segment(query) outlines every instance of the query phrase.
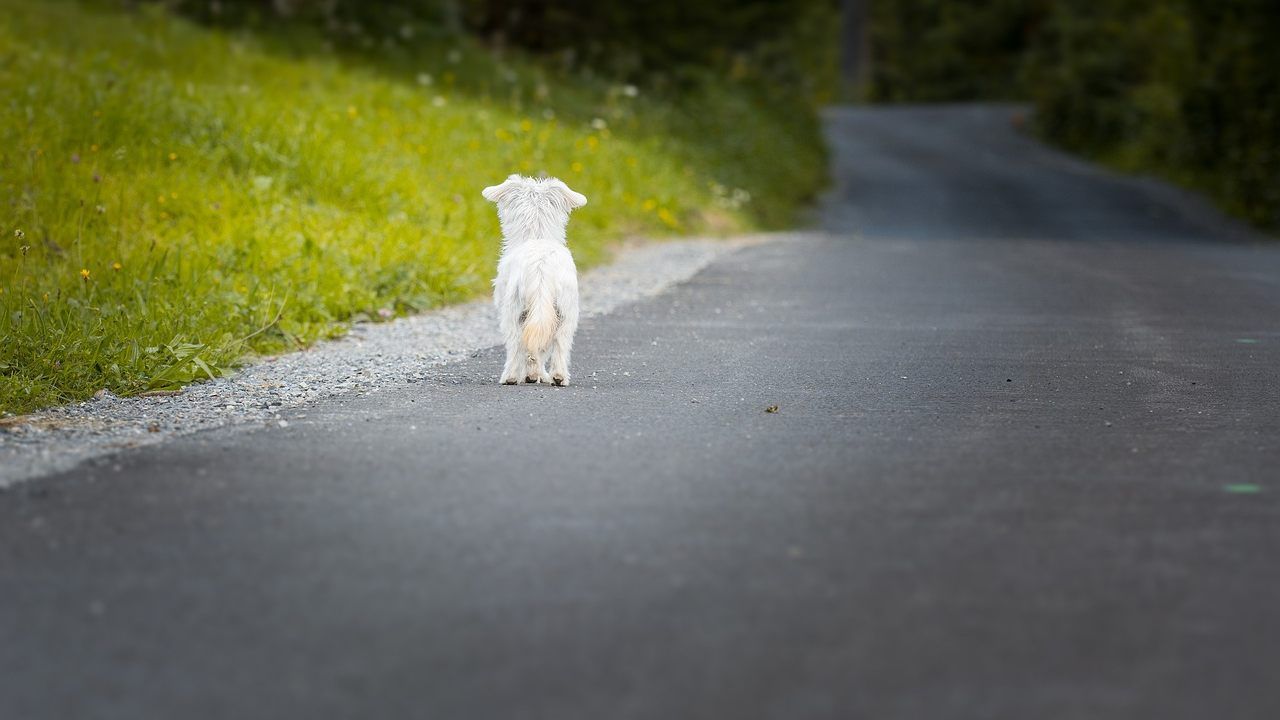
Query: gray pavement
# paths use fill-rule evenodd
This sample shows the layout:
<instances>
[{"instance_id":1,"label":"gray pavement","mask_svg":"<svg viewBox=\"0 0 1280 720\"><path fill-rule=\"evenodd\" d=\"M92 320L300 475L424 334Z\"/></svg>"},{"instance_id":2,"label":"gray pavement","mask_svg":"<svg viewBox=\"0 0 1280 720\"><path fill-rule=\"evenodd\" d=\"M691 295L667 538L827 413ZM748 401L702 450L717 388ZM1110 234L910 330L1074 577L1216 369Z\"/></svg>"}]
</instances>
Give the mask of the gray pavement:
<instances>
[{"instance_id":1,"label":"gray pavement","mask_svg":"<svg viewBox=\"0 0 1280 720\"><path fill-rule=\"evenodd\" d=\"M1280 716L1280 390L1280 244L1263 244L1187 196L1154 183L1116 178L1042 148L1010 128L1011 107L831 111L836 184L815 218L819 233L736 251L666 294L586 323L579 333L572 388L497 387L497 350L364 397L342 397L296 412L285 429L211 431L12 488L0 498L0 718L1271 718Z\"/></svg>"}]
</instances>

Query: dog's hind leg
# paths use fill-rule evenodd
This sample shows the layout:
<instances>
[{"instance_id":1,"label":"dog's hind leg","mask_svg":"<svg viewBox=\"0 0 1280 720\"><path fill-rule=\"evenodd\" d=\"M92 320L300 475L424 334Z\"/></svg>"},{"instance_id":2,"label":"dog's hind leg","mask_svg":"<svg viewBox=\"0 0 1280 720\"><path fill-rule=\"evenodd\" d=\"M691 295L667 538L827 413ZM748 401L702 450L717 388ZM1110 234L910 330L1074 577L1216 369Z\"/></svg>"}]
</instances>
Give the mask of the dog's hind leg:
<instances>
[{"instance_id":1,"label":"dog's hind leg","mask_svg":"<svg viewBox=\"0 0 1280 720\"><path fill-rule=\"evenodd\" d=\"M555 385L562 386L569 384L569 372L568 368L571 345L571 339L564 341L557 340L553 346L550 361L550 382Z\"/></svg>"},{"instance_id":2,"label":"dog's hind leg","mask_svg":"<svg viewBox=\"0 0 1280 720\"><path fill-rule=\"evenodd\" d=\"M553 339L550 356L550 382L555 385L562 386L569 384L569 368L573 339L576 331L577 319L576 312L572 313L566 313Z\"/></svg>"},{"instance_id":3,"label":"dog's hind leg","mask_svg":"<svg viewBox=\"0 0 1280 720\"><path fill-rule=\"evenodd\" d=\"M542 355L539 360L540 382L547 383L551 383L552 379L547 370L548 364L552 353L552 349L550 346Z\"/></svg>"},{"instance_id":4,"label":"dog's hind leg","mask_svg":"<svg viewBox=\"0 0 1280 720\"><path fill-rule=\"evenodd\" d=\"M508 346L506 352L507 358L504 365L501 378L500 383L506 385L511 385L518 384L522 375L523 367L520 360L522 355L518 347L512 347Z\"/></svg>"},{"instance_id":5,"label":"dog's hind leg","mask_svg":"<svg viewBox=\"0 0 1280 720\"><path fill-rule=\"evenodd\" d=\"M502 327L506 352L506 358L500 381L501 384L508 385L518 384L523 376L524 367L523 363L524 355L521 345L519 324L511 318L503 318Z\"/></svg>"}]
</instances>

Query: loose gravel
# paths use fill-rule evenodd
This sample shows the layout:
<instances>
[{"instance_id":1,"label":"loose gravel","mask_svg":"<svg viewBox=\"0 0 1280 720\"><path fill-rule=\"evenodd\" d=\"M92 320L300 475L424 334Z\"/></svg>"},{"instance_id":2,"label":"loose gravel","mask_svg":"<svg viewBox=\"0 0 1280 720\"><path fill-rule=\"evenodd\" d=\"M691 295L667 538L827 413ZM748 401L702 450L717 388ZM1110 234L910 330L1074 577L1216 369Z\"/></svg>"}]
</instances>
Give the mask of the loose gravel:
<instances>
[{"instance_id":1,"label":"loose gravel","mask_svg":"<svg viewBox=\"0 0 1280 720\"><path fill-rule=\"evenodd\" d=\"M161 442L180 435L231 425L287 425L281 413L342 394L373 392L386 383L418 382L431 370L501 343L491 303L479 300L385 323L354 325L346 336L296 353L259 359L231 376L189 386L177 394L126 398L102 391L92 400L17 417L0 418L0 489L19 481L68 469L88 459ZM659 292L694 275L719 255L764 239L759 237L725 241L697 239L623 245L611 264L583 273L580 282L583 315L599 315ZM501 368L495 364L494 382Z\"/></svg>"}]
</instances>

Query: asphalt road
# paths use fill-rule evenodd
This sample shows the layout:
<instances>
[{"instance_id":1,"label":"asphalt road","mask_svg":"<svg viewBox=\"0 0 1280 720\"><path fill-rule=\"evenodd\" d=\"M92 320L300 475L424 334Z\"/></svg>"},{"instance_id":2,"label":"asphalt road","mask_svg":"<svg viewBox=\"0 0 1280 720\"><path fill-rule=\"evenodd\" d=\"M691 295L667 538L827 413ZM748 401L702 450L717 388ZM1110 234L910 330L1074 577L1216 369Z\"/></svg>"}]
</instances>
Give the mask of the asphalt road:
<instances>
[{"instance_id":1,"label":"asphalt road","mask_svg":"<svg viewBox=\"0 0 1280 720\"><path fill-rule=\"evenodd\" d=\"M437 371L432 380L324 403L295 414L286 428L216 431L116 457L0 493L0 718L1090 718L1280 718L1280 244L1259 244L1191 199L1154 184L1114 178L1039 147L1010 128L1008 107L835 111L828 117L838 182L814 221L826 232L740 250L663 296L583 324L571 388L499 387L497 351Z\"/></svg>"}]
</instances>

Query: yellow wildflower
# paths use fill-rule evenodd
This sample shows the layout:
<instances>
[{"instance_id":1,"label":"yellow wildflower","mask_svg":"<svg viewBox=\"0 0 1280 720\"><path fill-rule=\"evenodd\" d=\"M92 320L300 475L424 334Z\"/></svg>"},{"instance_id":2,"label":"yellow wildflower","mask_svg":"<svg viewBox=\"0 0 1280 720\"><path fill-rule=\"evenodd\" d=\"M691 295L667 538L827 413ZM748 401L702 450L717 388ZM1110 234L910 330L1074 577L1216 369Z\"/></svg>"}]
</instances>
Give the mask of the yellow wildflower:
<instances>
[{"instance_id":1,"label":"yellow wildflower","mask_svg":"<svg viewBox=\"0 0 1280 720\"><path fill-rule=\"evenodd\" d=\"M575 161L571 165L571 170L575 173L579 173L583 171L584 167L580 162Z\"/></svg>"},{"instance_id":2,"label":"yellow wildflower","mask_svg":"<svg viewBox=\"0 0 1280 720\"><path fill-rule=\"evenodd\" d=\"M168 157L170 161L175 161L177 158L177 154L172 152L170 152Z\"/></svg>"},{"instance_id":3,"label":"yellow wildflower","mask_svg":"<svg viewBox=\"0 0 1280 720\"><path fill-rule=\"evenodd\" d=\"M118 271L122 270L123 267L121 263L117 261L113 263L112 268L113 270L118 272Z\"/></svg>"},{"instance_id":4,"label":"yellow wildflower","mask_svg":"<svg viewBox=\"0 0 1280 720\"><path fill-rule=\"evenodd\" d=\"M88 281L90 278L90 271L87 269L80 269L80 276L84 281Z\"/></svg>"}]
</instances>

